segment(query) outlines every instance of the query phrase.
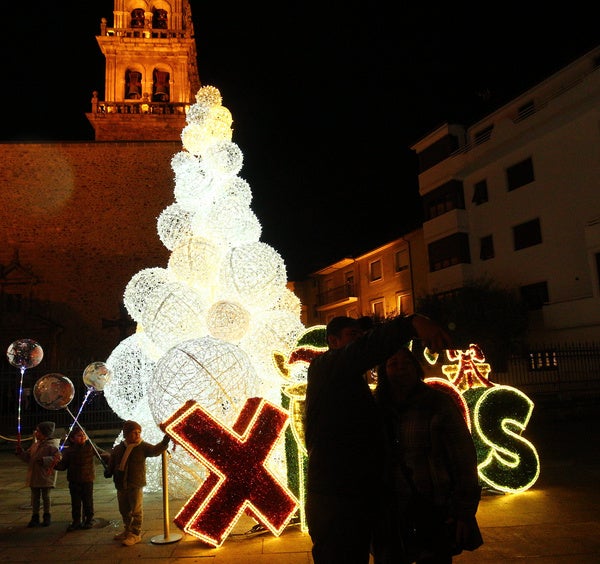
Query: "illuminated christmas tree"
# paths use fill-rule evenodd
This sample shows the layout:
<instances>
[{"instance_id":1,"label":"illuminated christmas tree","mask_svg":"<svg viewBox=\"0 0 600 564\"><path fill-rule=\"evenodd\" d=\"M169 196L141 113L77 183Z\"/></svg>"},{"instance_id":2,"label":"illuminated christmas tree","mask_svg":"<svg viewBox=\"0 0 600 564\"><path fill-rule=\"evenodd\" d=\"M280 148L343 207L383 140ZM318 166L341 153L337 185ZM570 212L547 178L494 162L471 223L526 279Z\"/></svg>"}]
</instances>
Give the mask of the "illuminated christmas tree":
<instances>
[{"instance_id":1,"label":"illuminated christmas tree","mask_svg":"<svg viewBox=\"0 0 600 564\"><path fill-rule=\"evenodd\" d=\"M262 226L251 208L252 193L249 184L239 176L243 161L242 151L232 140L232 116L223 105L220 92L215 87L205 86L197 94L195 104L190 107L182 134L183 150L174 156L171 163L174 173L174 202L161 212L157 222L158 237L171 253L166 267L151 266L135 274L125 288L124 304L137 326L137 332L120 343L105 362L114 375L104 391L108 404L122 419L135 419L142 425L144 440L159 441L163 434L158 425L191 399L222 424L232 426L248 398L260 397L276 404L281 404L282 376L273 360L274 352L288 355L304 328L300 320L301 301L288 289L285 264L278 252L260 239ZM169 474L174 493L187 495L197 487L205 475L205 469L182 449L174 449L169 466ZM161 481L160 459L154 459L148 470L149 489L159 489ZM285 458L282 444L278 472L285 476Z\"/></svg>"}]
</instances>

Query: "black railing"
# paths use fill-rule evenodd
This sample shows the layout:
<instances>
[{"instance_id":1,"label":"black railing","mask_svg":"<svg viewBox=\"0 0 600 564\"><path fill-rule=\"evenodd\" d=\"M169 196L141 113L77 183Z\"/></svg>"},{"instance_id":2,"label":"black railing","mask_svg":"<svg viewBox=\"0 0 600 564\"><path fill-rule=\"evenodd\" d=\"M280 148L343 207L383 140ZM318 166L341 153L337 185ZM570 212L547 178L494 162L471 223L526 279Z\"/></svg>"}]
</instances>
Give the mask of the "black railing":
<instances>
[{"instance_id":1,"label":"black railing","mask_svg":"<svg viewBox=\"0 0 600 564\"><path fill-rule=\"evenodd\" d=\"M345 285L330 289L318 295L318 305L320 306L348 299L352 297L356 297L355 289L353 284L345 284Z\"/></svg>"},{"instance_id":2,"label":"black railing","mask_svg":"<svg viewBox=\"0 0 600 564\"><path fill-rule=\"evenodd\" d=\"M25 371L21 393L20 418L19 410L20 372L17 368L2 366L0 373L0 439L14 439L17 435L19 420L22 437L31 436L34 428L40 421L49 420L55 422L57 428L67 428L72 424L75 416L87 432L120 428L122 420L110 407L102 391L89 391L83 382L82 375L87 364L83 363L81 367L60 368L53 371L69 378L73 384L75 391L74 397L63 409L51 410L42 407L36 402L33 391L36 381L48 372L40 371L38 367Z\"/></svg>"}]
</instances>

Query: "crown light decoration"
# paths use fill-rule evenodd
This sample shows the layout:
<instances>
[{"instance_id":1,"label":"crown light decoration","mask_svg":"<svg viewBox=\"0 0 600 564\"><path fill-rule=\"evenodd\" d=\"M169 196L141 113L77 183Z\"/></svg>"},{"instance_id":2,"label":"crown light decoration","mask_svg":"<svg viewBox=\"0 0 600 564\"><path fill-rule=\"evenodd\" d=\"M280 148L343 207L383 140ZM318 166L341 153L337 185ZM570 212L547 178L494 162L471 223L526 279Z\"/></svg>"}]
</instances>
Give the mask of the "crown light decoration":
<instances>
[{"instance_id":1,"label":"crown light decoration","mask_svg":"<svg viewBox=\"0 0 600 564\"><path fill-rule=\"evenodd\" d=\"M184 531L208 544L218 547L223 543L242 513L249 512L277 537L282 532L298 508L297 500L281 481L268 470L266 462L273 451L275 445L283 436L288 420L287 411L261 398L248 398L231 429L224 426L194 401L187 402L161 425L164 431L193 456L202 461L209 469L208 476L175 516L175 523Z\"/></svg>"},{"instance_id":2,"label":"crown light decoration","mask_svg":"<svg viewBox=\"0 0 600 564\"><path fill-rule=\"evenodd\" d=\"M239 176L243 162L242 150L233 142L232 113L223 106L219 89L205 85L197 92L195 104L190 107L181 135L183 149L171 158L174 175L174 201L162 211L157 219L158 238L171 253L167 265L148 267L133 275L124 291L124 306L137 325L137 333L121 341L105 362L114 375L104 391L107 402L120 418L140 421L145 441L156 442L163 437L159 425L182 405L193 400L222 425L231 427L249 397L259 397L280 405L282 378L273 359L274 349L288 355L304 328L300 320L300 302L286 286L287 276L284 261L276 250L260 239L263 230L251 207L252 193L248 182ZM184 449L175 449L169 460L170 484L174 495L190 495L206 475L206 465ZM162 481L160 461L148 460L148 490L160 490ZM285 453L281 445L271 458L274 472L286 476Z\"/></svg>"}]
</instances>

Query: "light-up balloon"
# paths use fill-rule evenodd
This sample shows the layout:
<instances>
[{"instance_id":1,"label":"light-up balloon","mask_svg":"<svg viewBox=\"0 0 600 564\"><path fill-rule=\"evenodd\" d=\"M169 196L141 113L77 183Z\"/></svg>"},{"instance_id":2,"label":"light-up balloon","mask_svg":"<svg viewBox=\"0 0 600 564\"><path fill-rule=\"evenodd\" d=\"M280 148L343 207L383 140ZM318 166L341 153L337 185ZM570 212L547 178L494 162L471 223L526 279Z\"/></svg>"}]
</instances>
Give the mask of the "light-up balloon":
<instances>
[{"instance_id":1,"label":"light-up balloon","mask_svg":"<svg viewBox=\"0 0 600 564\"><path fill-rule=\"evenodd\" d=\"M104 387L110 380L113 374L104 362L91 362L85 369L83 373L83 382L89 389L93 389L95 391L103 391Z\"/></svg>"},{"instance_id":2,"label":"light-up balloon","mask_svg":"<svg viewBox=\"0 0 600 564\"><path fill-rule=\"evenodd\" d=\"M8 361L14 366L23 370L32 368L38 365L43 358L43 349L37 342L31 339L20 339L15 341L8 347L7 354Z\"/></svg>"},{"instance_id":3,"label":"light-up balloon","mask_svg":"<svg viewBox=\"0 0 600 564\"><path fill-rule=\"evenodd\" d=\"M63 375L56 373L52 373L39 378L36 382L33 388L33 394L36 401L41 407L52 410L57 410L67 407L74 397L75 393L74 386L70 379Z\"/></svg>"}]
</instances>

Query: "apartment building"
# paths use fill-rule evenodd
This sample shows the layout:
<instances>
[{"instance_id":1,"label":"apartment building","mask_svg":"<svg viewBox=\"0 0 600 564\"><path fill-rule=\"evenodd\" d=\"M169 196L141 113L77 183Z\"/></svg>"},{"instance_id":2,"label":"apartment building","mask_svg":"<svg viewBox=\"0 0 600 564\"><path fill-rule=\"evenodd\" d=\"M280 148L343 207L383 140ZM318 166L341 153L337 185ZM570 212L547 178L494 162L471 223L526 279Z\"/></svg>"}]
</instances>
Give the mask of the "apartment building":
<instances>
[{"instance_id":1,"label":"apartment building","mask_svg":"<svg viewBox=\"0 0 600 564\"><path fill-rule=\"evenodd\" d=\"M294 290L303 303L303 323L307 326L326 323L335 316L346 315L353 317L370 316L376 319L381 319L400 314L410 314L414 312L415 288L425 288L427 281L427 262L422 230L418 229L356 257L344 258L311 274L306 281L294 285Z\"/></svg>"},{"instance_id":2,"label":"apartment building","mask_svg":"<svg viewBox=\"0 0 600 564\"><path fill-rule=\"evenodd\" d=\"M335 314L382 316L410 312L419 294L452 292L476 280L492 280L502 287L515 290L526 300L530 310L529 340L599 340L600 333L600 47L596 48L469 127L447 122L412 145L419 162L418 186L424 207L424 223L421 229L355 259L344 259L311 275L313 296L308 293L307 322L325 322Z\"/></svg>"}]
</instances>

